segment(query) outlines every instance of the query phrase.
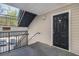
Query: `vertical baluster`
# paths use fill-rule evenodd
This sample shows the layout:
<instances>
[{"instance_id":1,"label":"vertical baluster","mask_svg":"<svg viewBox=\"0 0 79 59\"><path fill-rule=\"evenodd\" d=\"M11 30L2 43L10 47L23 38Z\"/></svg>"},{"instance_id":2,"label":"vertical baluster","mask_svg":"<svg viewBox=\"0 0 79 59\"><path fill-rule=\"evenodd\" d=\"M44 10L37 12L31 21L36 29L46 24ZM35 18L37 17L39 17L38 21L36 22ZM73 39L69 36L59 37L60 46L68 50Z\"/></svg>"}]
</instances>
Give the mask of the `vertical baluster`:
<instances>
[{"instance_id":1,"label":"vertical baluster","mask_svg":"<svg viewBox=\"0 0 79 59\"><path fill-rule=\"evenodd\" d=\"M17 42L17 47L16 48L20 47L19 46L19 34L18 36L17 39L18 37Z\"/></svg>"},{"instance_id":2,"label":"vertical baluster","mask_svg":"<svg viewBox=\"0 0 79 59\"><path fill-rule=\"evenodd\" d=\"M18 31L17 34L17 44L16 49L18 46Z\"/></svg>"},{"instance_id":3,"label":"vertical baluster","mask_svg":"<svg viewBox=\"0 0 79 59\"><path fill-rule=\"evenodd\" d=\"M7 39L7 48L6 48L8 52L8 33L6 31Z\"/></svg>"},{"instance_id":4,"label":"vertical baluster","mask_svg":"<svg viewBox=\"0 0 79 59\"><path fill-rule=\"evenodd\" d=\"M21 40L20 40L20 48L21 48ZM19 32L21 37L21 32ZM20 38L22 38L20 37Z\"/></svg>"},{"instance_id":5,"label":"vertical baluster","mask_svg":"<svg viewBox=\"0 0 79 59\"><path fill-rule=\"evenodd\" d=\"M0 44L0 53L2 53L2 46ZM1 33L2 35L2 32ZM2 36L1 35L1 37L2 37ZM0 40L1 40L1 39L0 38Z\"/></svg>"},{"instance_id":6,"label":"vertical baluster","mask_svg":"<svg viewBox=\"0 0 79 59\"><path fill-rule=\"evenodd\" d=\"M21 37L19 33L19 37L18 44L20 48L20 39Z\"/></svg>"},{"instance_id":7,"label":"vertical baluster","mask_svg":"<svg viewBox=\"0 0 79 59\"><path fill-rule=\"evenodd\" d=\"M1 52L1 45L0 47L0 54ZM0 39L1 37L1 36L0 34ZM1 34L1 31L0 33Z\"/></svg>"},{"instance_id":8,"label":"vertical baluster","mask_svg":"<svg viewBox=\"0 0 79 59\"><path fill-rule=\"evenodd\" d=\"M10 51L10 32L8 32L8 51Z\"/></svg>"},{"instance_id":9,"label":"vertical baluster","mask_svg":"<svg viewBox=\"0 0 79 59\"><path fill-rule=\"evenodd\" d=\"M2 34L3 46L2 45L3 49L3 53L4 51L4 37L5 33L3 32Z\"/></svg>"},{"instance_id":10,"label":"vertical baluster","mask_svg":"<svg viewBox=\"0 0 79 59\"><path fill-rule=\"evenodd\" d=\"M28 34L27 30L25 34L26 36L26 47L28 44Z\"/></svg>"},{"instance_id":11,"label":"vertical baluster","mask_svg":"<svg viewBox=\"0 0 79 59\"><path fill-rule=\"evenodd\" d=\"M16 36L16 48L17 46L17 34Z\"/></svg>"}]
</instances>

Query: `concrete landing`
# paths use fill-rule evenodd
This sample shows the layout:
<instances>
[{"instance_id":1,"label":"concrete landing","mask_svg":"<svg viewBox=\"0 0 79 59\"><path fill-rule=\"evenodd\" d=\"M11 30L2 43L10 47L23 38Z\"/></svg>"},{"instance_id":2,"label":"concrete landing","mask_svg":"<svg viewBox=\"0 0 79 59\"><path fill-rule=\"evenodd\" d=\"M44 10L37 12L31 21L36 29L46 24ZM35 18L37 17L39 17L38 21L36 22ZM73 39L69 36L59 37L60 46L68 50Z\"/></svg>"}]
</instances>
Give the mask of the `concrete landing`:
<instances>
[{"instance_id":1,"label":"concrete landing","mask_svg":"<svg viewBox=\"0 0 79 59\"><path fill-rule=\"evenodd\" d=\"M33 44L29 46L24 47L17 49L16 49L12 51L0 54L0 56L78 56L74 54L64 50L59 49L55 47L52 47L42 43L36 42L38 43Z\"/></svg>"}]
</instances>

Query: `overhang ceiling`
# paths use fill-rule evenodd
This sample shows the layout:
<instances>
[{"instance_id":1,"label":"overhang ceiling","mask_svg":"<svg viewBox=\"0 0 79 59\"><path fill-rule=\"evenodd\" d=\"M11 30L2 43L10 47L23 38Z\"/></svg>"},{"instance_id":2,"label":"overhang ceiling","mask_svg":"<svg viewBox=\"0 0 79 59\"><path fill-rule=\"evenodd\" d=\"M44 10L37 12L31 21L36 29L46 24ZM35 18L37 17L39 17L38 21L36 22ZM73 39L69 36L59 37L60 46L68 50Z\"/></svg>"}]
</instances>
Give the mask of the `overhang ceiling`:
<instances>
[{"instance_id":1,"label":"overhang ceiling","mask_svg":"<svg viewBox=\"0 0 79 59\"><path fill-rule=\"evenodd\" d=\"M54 10L61 7L68 5L70 4L68 3L7 3L7 5L10 5L18 8L24 10L34 13L38 15L39 15L43 14L52 10Z\"/></svg>"}]
</instances>

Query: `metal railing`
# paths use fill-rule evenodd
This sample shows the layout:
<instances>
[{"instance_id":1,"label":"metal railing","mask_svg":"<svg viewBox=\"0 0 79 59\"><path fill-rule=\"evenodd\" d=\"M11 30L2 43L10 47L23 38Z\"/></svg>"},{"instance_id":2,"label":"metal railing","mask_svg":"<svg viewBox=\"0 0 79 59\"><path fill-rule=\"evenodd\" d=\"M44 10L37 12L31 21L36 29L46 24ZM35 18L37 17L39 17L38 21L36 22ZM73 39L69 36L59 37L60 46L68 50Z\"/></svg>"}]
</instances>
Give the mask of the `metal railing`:
<instances>
[{"instance_id":1,"label":"metal railing","mask_svg":"<svg viewBox=\"0 0 79 59\"><path fill-rule=\"evenodd\" d=\"M28 32L26 31L3 31L5 32L0 32L0 53L8 52L15 49L28 45Z\"/></svg>"},{"instance_id":2,"label":"metal railing","mask_svg":"<svg viewBox=\"0 0 79 59\"><path fill-rule=\"evenodd\" d=\"M29 41L38 34L40 34L40 32L35 33L30 39L29 37L28 41Z\"/></svg>"}]
</instances>

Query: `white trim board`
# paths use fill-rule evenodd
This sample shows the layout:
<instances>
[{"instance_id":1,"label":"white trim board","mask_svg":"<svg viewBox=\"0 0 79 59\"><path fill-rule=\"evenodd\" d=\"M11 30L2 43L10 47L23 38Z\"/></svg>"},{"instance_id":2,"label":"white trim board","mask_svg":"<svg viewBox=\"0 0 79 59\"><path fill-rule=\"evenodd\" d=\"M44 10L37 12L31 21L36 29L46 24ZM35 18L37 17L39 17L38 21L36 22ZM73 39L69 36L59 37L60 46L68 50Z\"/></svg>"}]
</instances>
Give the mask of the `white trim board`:
<instances>
[{"instance_id":1,"label":"white trim board","mask_svg":"<svg viewBox=\"0 0 79 59\"><path fill-rule=\"evenodd\" d=\"M53 46L53 17L54 15L61 14L61 13L69 12L69 50L66 50L67 51L71 52L72 46L71 45L72 45L72 38L71 37L72 35L71 34L73 34L71 33L71 10L62 11L62 12L55 13L51 15L51 41L52 41L52 46ZM64 49L59 47L57 48ZM64 50L65 50L65 49Z\"/></svg>"}]
</instances>

